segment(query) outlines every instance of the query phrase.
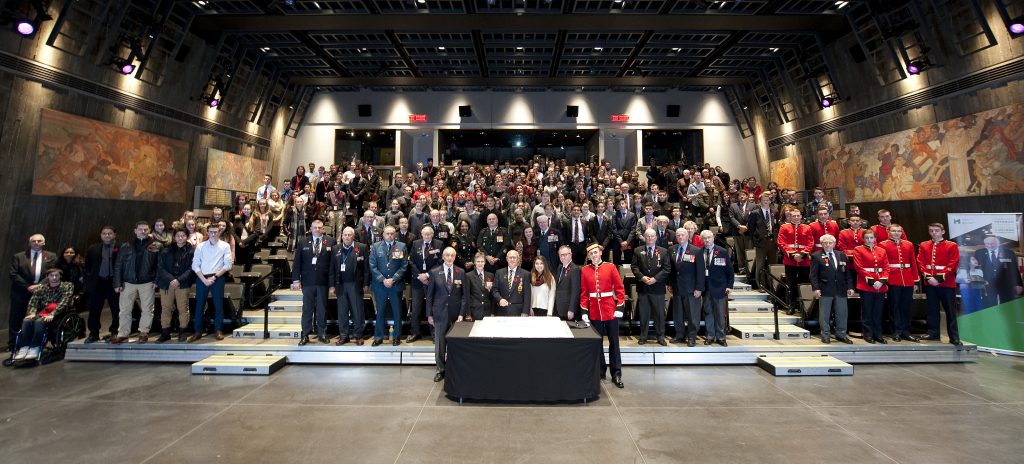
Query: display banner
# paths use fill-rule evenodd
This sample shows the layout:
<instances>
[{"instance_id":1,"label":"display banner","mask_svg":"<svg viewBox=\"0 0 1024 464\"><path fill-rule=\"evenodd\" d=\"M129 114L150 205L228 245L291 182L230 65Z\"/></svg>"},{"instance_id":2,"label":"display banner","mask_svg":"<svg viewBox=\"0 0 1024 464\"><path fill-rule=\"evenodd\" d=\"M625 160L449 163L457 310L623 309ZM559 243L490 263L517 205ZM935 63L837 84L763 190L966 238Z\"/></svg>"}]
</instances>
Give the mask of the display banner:
<instances>
[{"instance_id":1,"label":"display banner","mask_svg":"<svg viewBox=\"0 0 1024 464\"><path fill-rule=\"evenodd\" d=\"M983 347L1024 355L1024 300L1021 296L1022 286L1021 264L1016 252L1021 246L1023 213L948 213L948 227L950 236L959 246L961 258L956 278L960 291L961 299L960 312L957 320L961 338Z\"/></svg>"}]
</instances>

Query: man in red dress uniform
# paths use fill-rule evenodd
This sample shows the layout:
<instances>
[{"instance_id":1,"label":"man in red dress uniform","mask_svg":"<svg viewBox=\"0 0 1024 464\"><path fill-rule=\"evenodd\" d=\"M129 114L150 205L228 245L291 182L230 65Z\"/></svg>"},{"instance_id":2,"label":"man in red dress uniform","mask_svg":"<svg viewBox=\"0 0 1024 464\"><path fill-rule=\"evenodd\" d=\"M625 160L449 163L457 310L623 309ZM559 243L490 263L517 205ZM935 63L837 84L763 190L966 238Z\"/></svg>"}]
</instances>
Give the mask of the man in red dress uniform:
<instances>
[{"instance_id":1,"label":"man in red dress uniform","mask_svg":"<svg viewBox=\"0 0 1024 464\"><path fill-rule=\"evenodd\" d=\"M920 341L910 333L910 320L914 289L918 280L915 248L911 242L904 240L902 227L897 224L891 224L889 228L889 240L881 242L877 245L886 251L889 269L887 298L894 322L893 340L898 342L902 339L915 342Z\"/></svg>"},{"instance_id":2,"label":"man in red dress uniform","mask_svg":"<svg viewBox=\"0 0 1024 464\"><path fill-rule=\"evenodd\" d=\"M623 315L622 311L625 300L625 291L621 276L614 264L601 261L602 247L595 243L587 247L587 255L592 264L581 268L580 297L580 305L584 321L590 322L602 337L607 337L609 342L609 358L612 381L618 388L624 388L621 376L621 356L619 346L619 320ZM601 378L605 377L608 366L602 353L601 360Z\"/></svg>"},{"instance_id":3,"label":"man in red dress uniform","mask_svg":"<svg viewBox=\"0 0 1024 464\"><path fill-rule=\"evenodd\" d=\"M959 268L960 256L957 243L943 239L944 227L941 223L933 223L927 226L931 240L920 243L917 258L917 263L924 279L924 291L927 298L927 316L928 340L939 340L940 327L939 304L946 313L947 333L950 343L956 345L961 345L958 333L957 316L953 307L956 286L955 277Z\"/></svg>"},{"instance_id":4,"label":"man in red dress uniform","mask_svg":"<svg viewBox=\"0 0 1024 464\"><path fill-rule=\"evenodd\" d=\"M777 245L782 255L785 268L786 285L789 289L789 308L797 308L798 286L803 283L809 283L810 257L814 247L814 240L810 226L802 223L802 213L797 209L791 209L786 216L789 222L780 226L777 239Z\"/></svg>"}]
</instances>

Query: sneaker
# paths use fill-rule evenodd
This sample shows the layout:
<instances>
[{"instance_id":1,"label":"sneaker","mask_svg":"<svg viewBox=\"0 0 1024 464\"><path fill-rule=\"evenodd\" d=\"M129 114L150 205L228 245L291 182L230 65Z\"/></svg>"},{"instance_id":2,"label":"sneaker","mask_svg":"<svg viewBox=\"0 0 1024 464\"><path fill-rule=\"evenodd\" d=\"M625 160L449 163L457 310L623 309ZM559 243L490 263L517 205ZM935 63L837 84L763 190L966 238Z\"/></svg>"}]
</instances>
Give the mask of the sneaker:
<instances>
[{"instance_id":1,"label":"sneaker","mask_svg":"<svg viewBox=\"0 0 1024 464\"><path fill-rule=\"evenodd\" d=\"M25 359L29 352L29 347L23 347L19 349L18 350L14 358L15 361L20 361Z\"/></svg>"},{"instance_id":2,"label":"sneaker","mask_svg":"<svg viewBox=\"0 0 1024 464\"><path fill-rule=\"evenodd\" d=\"M25 360L38 360L41 352L41 348L39 347L33 347L31 348L30 348L26 357L25 356Z\"/></svg>"}]
</instances>

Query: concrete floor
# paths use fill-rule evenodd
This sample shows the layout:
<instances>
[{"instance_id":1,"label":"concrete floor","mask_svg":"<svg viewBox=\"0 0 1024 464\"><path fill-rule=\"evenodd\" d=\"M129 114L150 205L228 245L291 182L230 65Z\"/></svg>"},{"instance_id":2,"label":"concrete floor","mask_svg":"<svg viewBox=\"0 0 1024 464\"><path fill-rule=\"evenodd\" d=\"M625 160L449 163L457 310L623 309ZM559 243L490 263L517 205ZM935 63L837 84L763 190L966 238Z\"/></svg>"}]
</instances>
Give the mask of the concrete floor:
<instances>
[{"instance_id":1,"label":"concrete floor","mask_svg":"<svg viewBox=\"0 0 1024 464\"><path fill-rule=\"evenodd\" d=\"M756 367L626 367L624 391L603 383L601 399L588 405L459 405L443 396L440 384L432 383L433 367L352 367L288 366L270 377L207 377L190 375L188 364L57 363L36 368L0 369L0 449L5 463L289 463L293 462L426 463L676 463L687 462L750 463L781 462L1020 463L1024 447L1024 359L983 354L978 363L914 365L856 365L856 376L836 378L775 378Z\"/></svg>"}]
</instances>

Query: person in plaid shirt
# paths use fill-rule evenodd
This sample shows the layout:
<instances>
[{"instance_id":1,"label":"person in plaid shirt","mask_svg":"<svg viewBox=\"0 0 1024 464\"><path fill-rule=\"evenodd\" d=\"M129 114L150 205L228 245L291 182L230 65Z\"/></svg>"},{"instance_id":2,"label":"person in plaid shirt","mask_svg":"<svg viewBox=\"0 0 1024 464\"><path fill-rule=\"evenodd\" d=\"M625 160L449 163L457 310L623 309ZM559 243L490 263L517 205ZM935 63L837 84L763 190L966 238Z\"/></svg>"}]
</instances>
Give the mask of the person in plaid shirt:
<instances>
[{"instance_id":1,"label":"person in plaid shirt","mask_svg":"<svg viewBox=\"0 0 1024 464\"><path fill-rule=\"evenodd\" d=\"M28 309L22 325L21 333L14 361L26 361L38 359L41 353L45 324L50 322L64 314L71 306L74 295L73 283L61 281L62 272L60 268L49 268L46 273L45 284L40 286L33 294L29 302Z\"/></svg>"}]
</instances>

